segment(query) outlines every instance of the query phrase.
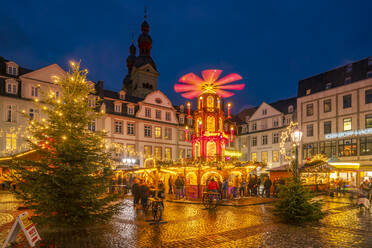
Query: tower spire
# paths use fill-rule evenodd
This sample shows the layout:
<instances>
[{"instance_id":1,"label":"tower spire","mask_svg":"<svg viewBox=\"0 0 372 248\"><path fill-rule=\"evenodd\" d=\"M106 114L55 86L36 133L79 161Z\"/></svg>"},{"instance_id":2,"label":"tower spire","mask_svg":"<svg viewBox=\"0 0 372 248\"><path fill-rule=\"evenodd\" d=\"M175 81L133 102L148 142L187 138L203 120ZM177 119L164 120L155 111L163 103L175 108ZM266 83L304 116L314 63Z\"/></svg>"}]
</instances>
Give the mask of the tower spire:
<instances>
[{"instance_id":1,"label":"tower spire","mask_svg":"<svg viewBox=\"0 0 372 248\"><path fill-rule=\"evenodd\" d=\"M144 6L144 20L148 19L147 18L147 6Z\"/></svg>"}]
</instances>

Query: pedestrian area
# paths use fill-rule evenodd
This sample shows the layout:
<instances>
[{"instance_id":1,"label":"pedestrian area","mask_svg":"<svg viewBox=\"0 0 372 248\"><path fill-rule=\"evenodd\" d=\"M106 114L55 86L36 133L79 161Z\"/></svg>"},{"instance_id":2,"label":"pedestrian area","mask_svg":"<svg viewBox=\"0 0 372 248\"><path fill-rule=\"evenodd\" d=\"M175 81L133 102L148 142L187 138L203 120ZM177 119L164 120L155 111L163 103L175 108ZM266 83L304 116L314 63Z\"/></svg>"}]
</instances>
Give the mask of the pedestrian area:
<instances>
[{"instance_id":1,"label":"pedestrian area","mask_svg":"<svg viewBox=\"0 0 372 248\"><path fill-rule=\"evenodd\" d=\"M216 211L204 210L201 204L185 204L169 202L165 202L164 220L168 223L156 225L150 225L151 213L146 214L141 210L133 208L132 199L128 198L122 200L123 210L107 225L92 229L82 235L69 235L61 238L60 247L194 247L304 247L371 247L372 241L372 213L362 213L350 203L348 198L335 198L323 197L325 204L325 210L329 213L319 224L300 227L291 226L277 223L271 213L272 204L263 204L247 206L219 206ZM10 196L6 201L0 200L0 214L16 214L16 204ZM12 224L0 224L1 235L0 239L2 243ZM5 218L2 223L10 221ZM43 239L43 230L41 234Z\"/></svg>"}]
</instances>

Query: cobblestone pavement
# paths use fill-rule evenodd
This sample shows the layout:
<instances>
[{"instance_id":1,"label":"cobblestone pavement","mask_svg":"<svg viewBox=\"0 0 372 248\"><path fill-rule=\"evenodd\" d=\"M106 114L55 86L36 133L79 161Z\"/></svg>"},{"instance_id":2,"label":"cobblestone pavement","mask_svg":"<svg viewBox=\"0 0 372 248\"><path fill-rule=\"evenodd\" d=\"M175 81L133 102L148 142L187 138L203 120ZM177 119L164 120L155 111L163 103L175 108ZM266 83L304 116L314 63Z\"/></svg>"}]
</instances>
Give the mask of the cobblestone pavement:
<instances>
[{"instance_id":1,"label":"cobblestone pavement","mask_svg":"<svg viewBox=\"0 0 372 248\"><path fill-rule=\"evenodd\" d=\"M372 213L362 213L352 205L348 199L323 197L325 204L324 208L329 214L318 224L299 227L277 223L271 213L272 205L260 205L240 207L222 206L215 211L203 210L203 206L195 204L184 204L165 202L164 220L168 223L152 225L146 220L151 219L150 213L146 214L141 210L134 209L130 199L123 199L123 208L120 214L116 216L110 224L91 230L85 235L80 235L78 241L71 236L62 241L60 247L107 247L111 248L122 247L190 247L194 248L201 247L327 247L372 247ZM4 225L0 225L0 231L4 232ZM0 203L0 214L5 212L1 209ZM46 233L41 232L43 237Z\"/></svg>"}]
</instances>

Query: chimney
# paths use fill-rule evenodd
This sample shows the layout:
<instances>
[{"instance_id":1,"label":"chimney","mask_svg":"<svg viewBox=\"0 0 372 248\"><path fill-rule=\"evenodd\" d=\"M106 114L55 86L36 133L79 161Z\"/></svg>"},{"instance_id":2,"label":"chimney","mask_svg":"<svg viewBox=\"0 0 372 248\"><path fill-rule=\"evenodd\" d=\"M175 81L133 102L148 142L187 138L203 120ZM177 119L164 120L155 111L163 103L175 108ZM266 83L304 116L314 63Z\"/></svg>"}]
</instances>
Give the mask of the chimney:
<instances>
[{"instance_id":1,"label":"chimney","mask_svg":"<svg viewBox=\"0 0 372 248\"><path fill-rule=\"evenodd\" d=\"M103 85L105 83L101 80L99 80L96 84L96 91L99 97L103 98L104 96L104 92Z\"/></svg>"}]
</instances>

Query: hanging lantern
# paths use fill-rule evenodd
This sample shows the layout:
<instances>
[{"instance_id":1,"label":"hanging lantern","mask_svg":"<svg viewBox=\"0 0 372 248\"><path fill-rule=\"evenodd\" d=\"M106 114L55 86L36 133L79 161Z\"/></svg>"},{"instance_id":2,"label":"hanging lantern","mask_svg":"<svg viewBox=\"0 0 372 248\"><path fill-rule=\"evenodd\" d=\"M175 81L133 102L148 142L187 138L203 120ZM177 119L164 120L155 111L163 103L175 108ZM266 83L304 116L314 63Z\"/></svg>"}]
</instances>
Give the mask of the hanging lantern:
<instances>
[{"instance_id":1,"label":"hanging lantern","mask_svg":"<svg viewBox=\"0 0 372 248\"><path fill-rule=\"evenodd\" d=\"M201 136L202 132L202 123L203 122L199 121L199 133Z\"/></svg>"},{"instance_id":2,"label":"hanging lantern","mask_svg":"<svg viewBox=\"0 0 372 248\"><path fill-rule=\"evenodd\" d=\"M230 129L230 142L233 142L234 140L234 129L232 126Z\"/></svg>"},{"instance_id":3,"label":"hanging lantern","mask_svg":"<svg viewBox=\"0 0 372 248\"><path fill-rule=\"evenodd\" d=\"M227 119L231 119L232 118L231 115L231 103L228 103L227 106L228 110L228 114Z\"/></svg>"}]
</instances>

